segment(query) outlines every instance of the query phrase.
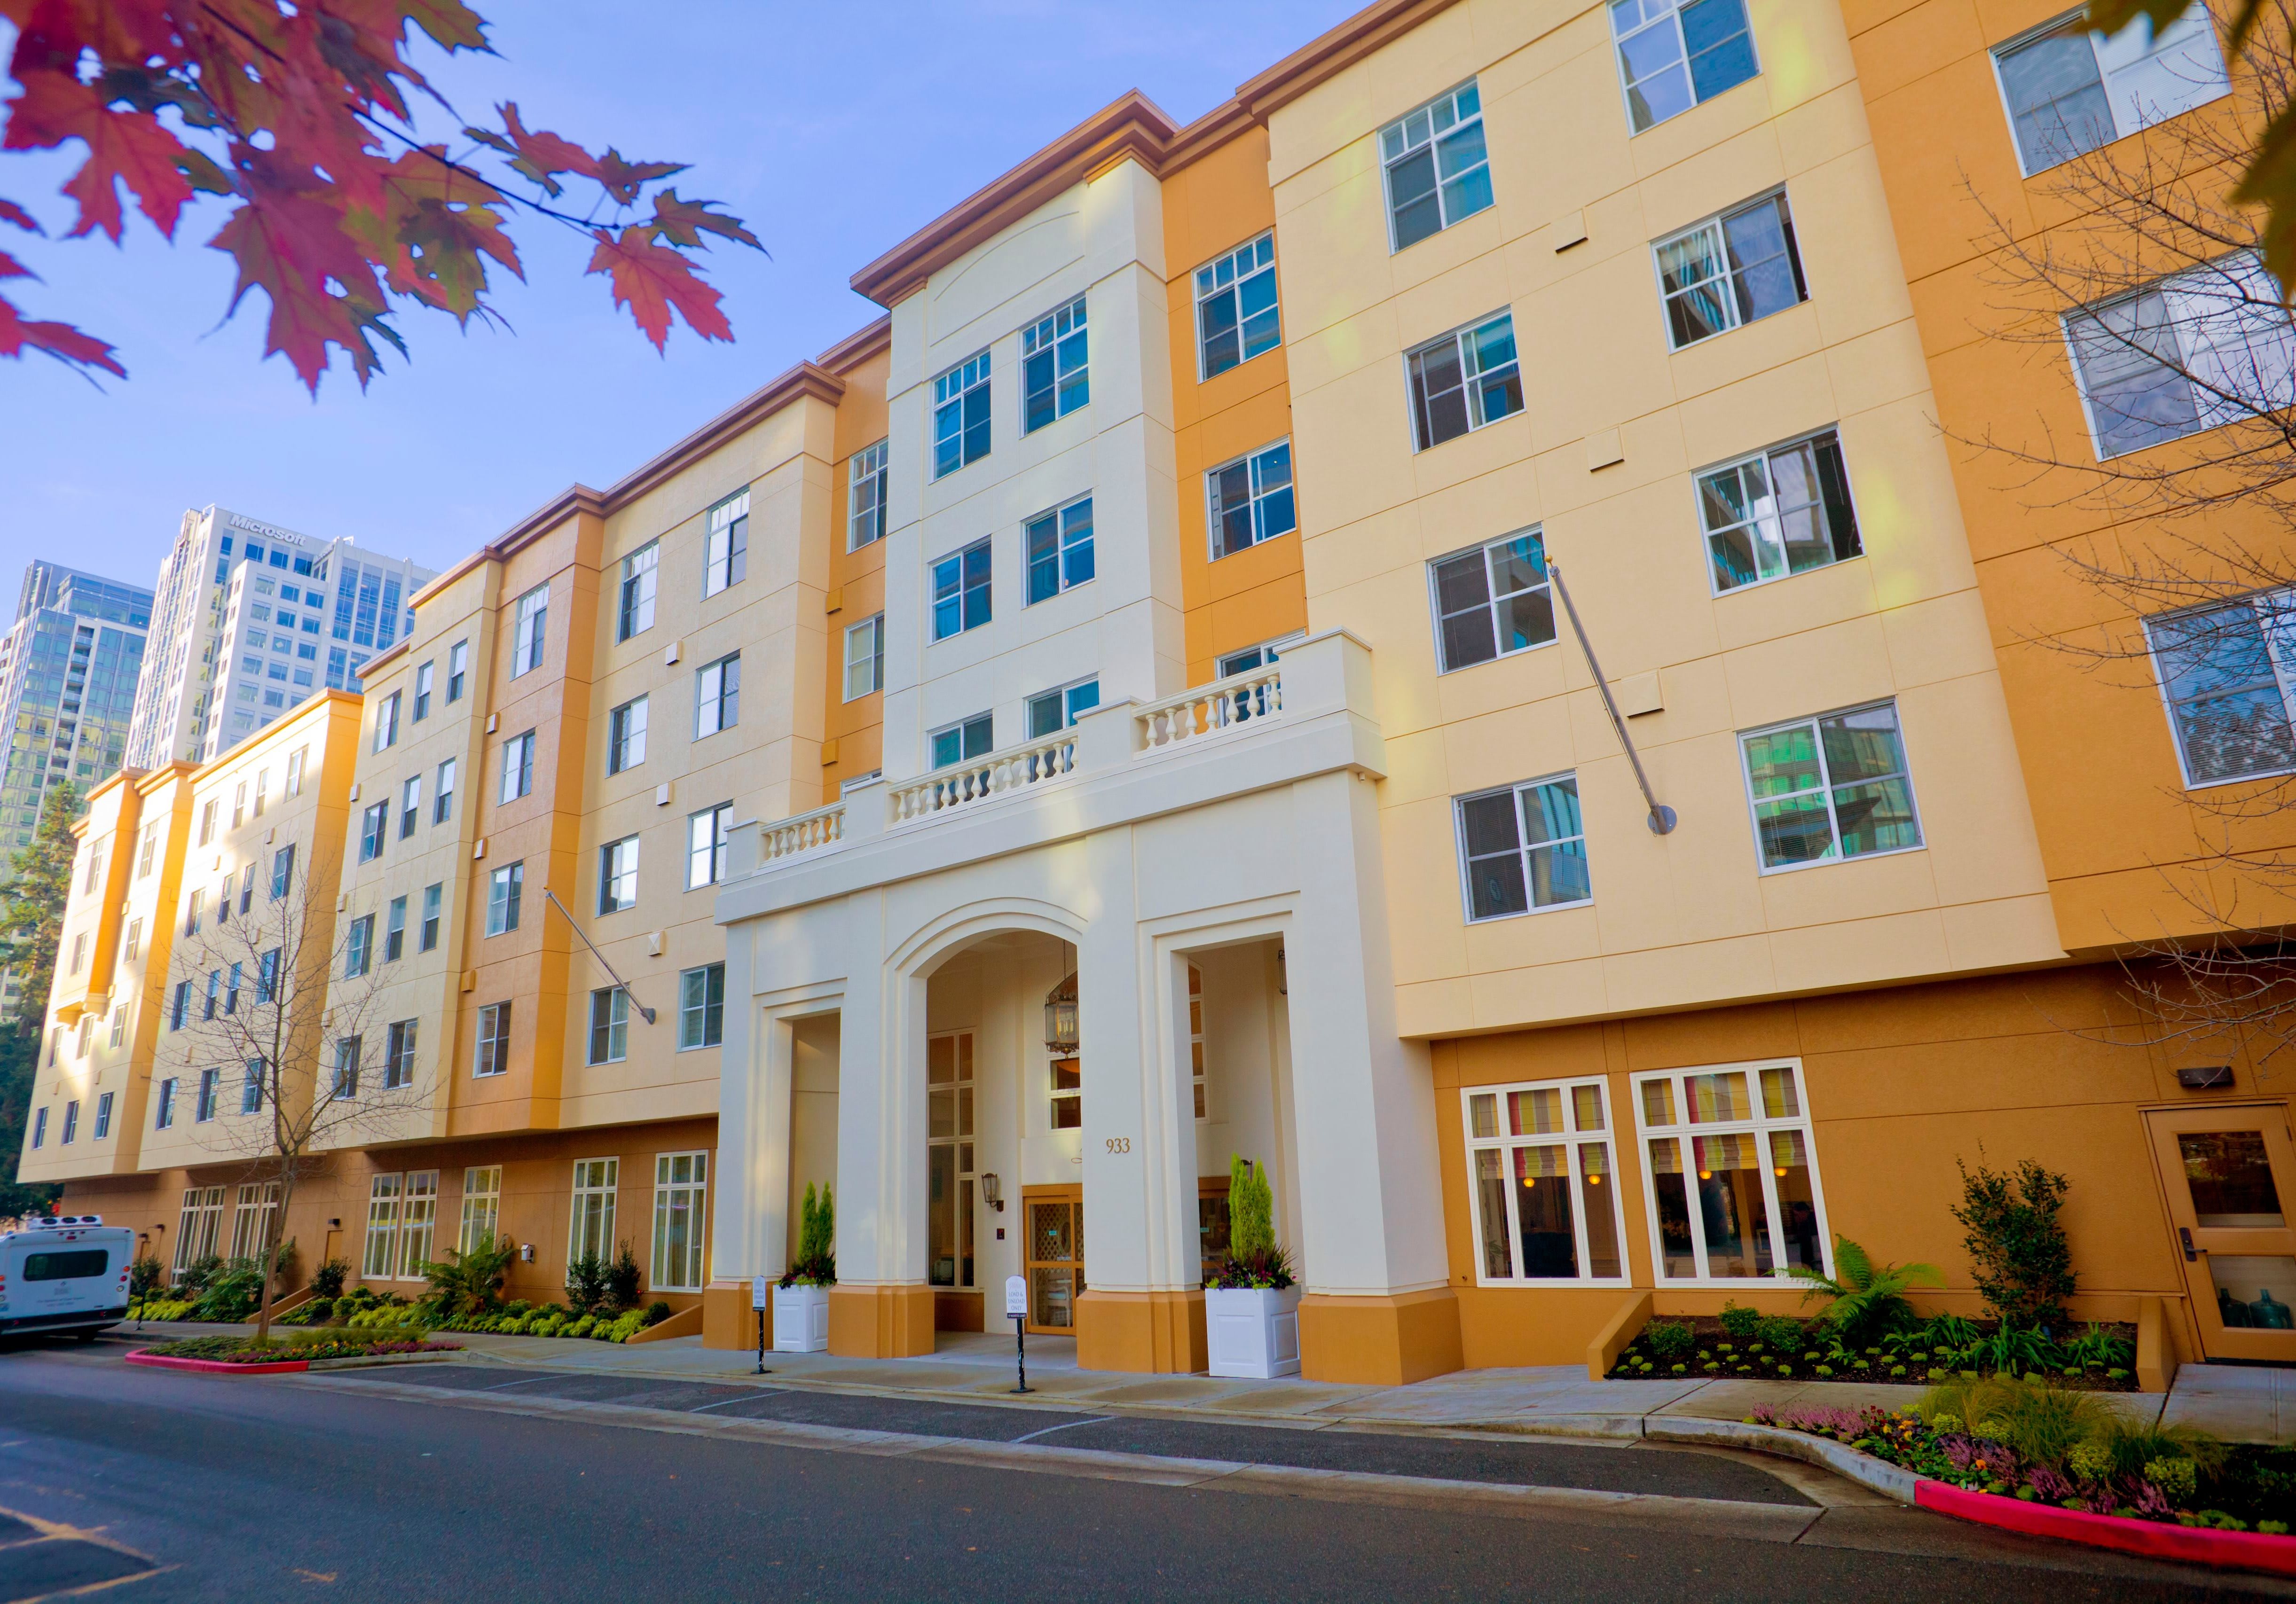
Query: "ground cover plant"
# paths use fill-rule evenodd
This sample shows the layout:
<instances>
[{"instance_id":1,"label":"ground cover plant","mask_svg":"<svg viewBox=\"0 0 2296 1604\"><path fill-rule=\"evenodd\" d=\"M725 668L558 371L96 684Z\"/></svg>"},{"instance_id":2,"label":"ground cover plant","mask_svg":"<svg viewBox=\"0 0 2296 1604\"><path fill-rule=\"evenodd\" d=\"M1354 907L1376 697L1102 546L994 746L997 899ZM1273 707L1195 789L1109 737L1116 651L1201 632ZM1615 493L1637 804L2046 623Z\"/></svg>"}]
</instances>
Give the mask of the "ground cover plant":
<instances>
[{"instance_id":1,"label":"ground cover plant","mask_svg":"<svg viewBox=\"0 0 2296 1604\"><path fill-rule=\"evenodd\" d=\"M1948 1314L1923 1320L1858 1345L1824 1321L1769 1315L1733 1305L1719 1317L1655 1318L1622 1353L1608 1374L1613 1379L1761 1379L1923 1385L2002 1375L2046 1375L2067 1390L2134 1392L2134 1326L2127 1323L2093 1324L2059 1338Z\"/></svg>"},{"instance_id":2,"label":"ground cover plant","mask_svg":"<svg viewBox=\"0 0 2296 1604\"><path fill-rule=\"evenodd\" d=\"M285 1340L259 1341L253 1338L225 1335L193 1338L153 1346L141 1351L156 1357L189 1358L234 1363L262 1363L460 1350L461 1344L432 1340L426 1332L392 1330L370 1336L350 1336L316 1333Z\"/></svg>"}]
</instances>

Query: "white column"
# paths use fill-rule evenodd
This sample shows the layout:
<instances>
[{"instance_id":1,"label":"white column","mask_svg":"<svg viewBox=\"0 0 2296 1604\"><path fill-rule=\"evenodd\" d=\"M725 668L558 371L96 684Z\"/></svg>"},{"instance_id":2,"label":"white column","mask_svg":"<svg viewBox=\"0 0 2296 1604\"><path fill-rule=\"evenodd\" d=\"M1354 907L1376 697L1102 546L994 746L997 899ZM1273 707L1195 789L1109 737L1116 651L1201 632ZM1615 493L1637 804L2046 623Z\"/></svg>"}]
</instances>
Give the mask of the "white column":
<instances>
[{"instance_id":1,"label":"white column","mask_svg":"<svg viewBox=\"0 0 2296 1604\"><path fill-rule=\"evenodd\" d=\"M761 1238L772 1239L764 1211L776 1207L785 1213L785 1181L776 1206L765 1150L756 1126L765 1076L758 1005L754 996L752 926L742 923L726 927L727 997L721 1053L718 1150L713 1194L712 1270L718 1279L741 1279L765 1273L758 1253ZM787 1082L783 1081L783 1102L786 1107Z\"/></svg>"},{"instance_id":2,"label":"white column","mask_svg":"<svg viewBox=\"0 0 2296 1604\"><path fill-rule=\"evenodd\" d=\"M843 1284L922 1283L926 1278L926 1109L923 1087L926 978L888 968L882 940L882 891L856 894L847 924L854 985L849 988L840 1024L837 1245L839 1280Z\"/></svg>"}]
</instances>

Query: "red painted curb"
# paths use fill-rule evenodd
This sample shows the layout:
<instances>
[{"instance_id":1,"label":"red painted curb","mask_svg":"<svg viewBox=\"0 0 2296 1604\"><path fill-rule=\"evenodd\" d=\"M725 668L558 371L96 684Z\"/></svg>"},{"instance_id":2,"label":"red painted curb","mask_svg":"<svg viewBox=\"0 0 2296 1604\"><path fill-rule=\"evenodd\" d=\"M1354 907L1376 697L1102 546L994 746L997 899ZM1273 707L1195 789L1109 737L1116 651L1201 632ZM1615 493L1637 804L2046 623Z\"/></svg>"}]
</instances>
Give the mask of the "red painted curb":
<instances>
[{"instance_id":1,"label":"red painted curb","mask_svg":"<svg viewBox=\"0 0 2296 1604\"><path fill-rule=\"evenodd\" d=\"M2001 1528L2112 1549L2158 1559L2296 1575L2296 1537L2218 1530L2072 1510L2048 1504L1960 1488L1926 1477L1915 1484L1915 1504L1937 1512Z\"/></svg>"},{"instance_id":2,"label":"red painted curb","mask_svg":"<svg viewBox=\"0 0 2296 1604\"><path fill-rule=\"evenodd\" d=\"M300 1372L309 1370L309 1361L291 1360L261 1363L243 1363L151 1354L148 1350L136 1350L125 1356L127 1363L195 1371L239 1374L263 1374Z\"/></svg>"}]
</instances>

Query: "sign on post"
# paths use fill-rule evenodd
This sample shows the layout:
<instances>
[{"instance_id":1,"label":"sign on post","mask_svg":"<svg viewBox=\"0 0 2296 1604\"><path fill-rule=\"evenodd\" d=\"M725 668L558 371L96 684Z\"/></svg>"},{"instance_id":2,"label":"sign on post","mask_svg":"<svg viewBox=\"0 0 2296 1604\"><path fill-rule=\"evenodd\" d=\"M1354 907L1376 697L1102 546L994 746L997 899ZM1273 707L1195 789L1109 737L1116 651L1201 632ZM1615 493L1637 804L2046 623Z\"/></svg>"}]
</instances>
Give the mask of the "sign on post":
<instances>
[{"instance_id":1,"label":"sign on post","mask_svg":"<svg viewBox=\"0 0 2296 1604\"><path fill-rule=\"evenodd\" d=\"M1014 1275L1007 1278L1005 1288L1005 1313L1008 1318L1025 1319L1028 1313L1027 1283L1023 1276Z\"/></svg>"},{"instance_id":2,"label":"sign on post","mask_svg":"<svg viewBox=\"0 0 2296 1604\"><path fill-rule=\"evenodd\" d=\"M751 1295L753 1310L763 1311L770 1306L770 1283L767 1277L760 1274L752 1278Z\"/></svg>"}]
</instances>

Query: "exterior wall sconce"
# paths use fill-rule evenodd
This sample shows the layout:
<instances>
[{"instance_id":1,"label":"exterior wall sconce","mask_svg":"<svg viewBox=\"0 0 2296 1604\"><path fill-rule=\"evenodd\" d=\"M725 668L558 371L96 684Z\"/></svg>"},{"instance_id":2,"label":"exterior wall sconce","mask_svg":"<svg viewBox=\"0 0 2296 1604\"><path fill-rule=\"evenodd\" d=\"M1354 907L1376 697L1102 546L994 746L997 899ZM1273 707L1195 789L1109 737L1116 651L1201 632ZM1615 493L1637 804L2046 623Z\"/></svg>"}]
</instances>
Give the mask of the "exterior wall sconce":
<instances>
[{"instance_id":1,"label":"exterior wall sconce","mask_svg":"<svg viewBox=\"0 0 2296 1604\"><path fill-rule=\"evenodd\" d=\"M980 1175L980 1182L984 1199L994 1211L1002 1212L1005 1207L1001 1192L1001 1183L998 1174L988 1171Z\"/></svg>"},{"instance_id":2,"label":"exterior wall sconce","mask_svg":"<svg viewBox=\"0 0 2296 1604\"><path fill-rule=\"evenodd\" d=\"M2231 1088L2235 1084L2233 1070L2229 1064L2182 1068L2176 1071L2176 1078L2181 1086L2189 1090L2220 1090Z\"/></svg>"},{"instance_id":3,"label":"exterior wall sconce","mask_svg":"<svg viewBox=\"0 0 2296 1604\"><path fill-rule=\"evenodd\" d=\"M1078 1055L1079 1043L1077 977L1071 973L1048 995L1046 1004L1046 1041L1048 1052L1055 1058L1072 1058Z\"/></svg>"}]
</instances>

